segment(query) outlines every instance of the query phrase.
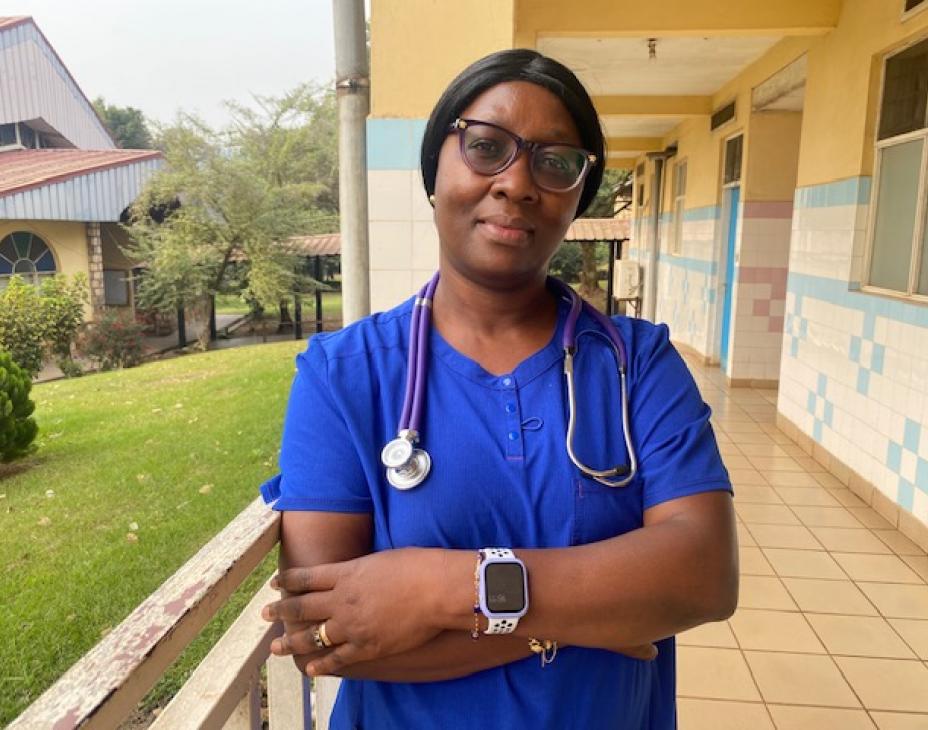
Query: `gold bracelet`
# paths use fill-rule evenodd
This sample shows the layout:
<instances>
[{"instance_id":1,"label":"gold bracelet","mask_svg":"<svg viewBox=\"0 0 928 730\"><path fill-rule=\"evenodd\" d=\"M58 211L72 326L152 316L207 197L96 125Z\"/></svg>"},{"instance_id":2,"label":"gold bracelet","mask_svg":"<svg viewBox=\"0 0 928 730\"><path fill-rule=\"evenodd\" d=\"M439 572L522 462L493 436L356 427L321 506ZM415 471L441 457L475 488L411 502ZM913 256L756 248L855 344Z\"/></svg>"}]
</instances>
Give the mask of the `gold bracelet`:
<instances>
[{"instance_id":1,"label":"gold bracelet","mask_svg":"<svg viewBox=\"0 0 928 730\"><path fill-rule=\"evenodd\" d=\"M540 640L535 638L529 638L529 647L532 652L540 655L541 664L542 668L553 662L556 657L557 651L557 642L549 639Z\"/></svg>"}]
</instances>

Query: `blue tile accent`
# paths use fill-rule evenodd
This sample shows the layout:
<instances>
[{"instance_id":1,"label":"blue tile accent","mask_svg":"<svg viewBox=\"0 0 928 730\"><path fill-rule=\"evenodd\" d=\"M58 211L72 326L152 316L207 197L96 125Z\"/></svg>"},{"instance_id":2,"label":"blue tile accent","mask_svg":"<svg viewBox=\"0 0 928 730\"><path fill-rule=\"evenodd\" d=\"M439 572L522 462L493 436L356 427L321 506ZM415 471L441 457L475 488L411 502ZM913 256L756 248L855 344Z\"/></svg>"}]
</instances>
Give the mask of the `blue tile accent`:
<instances>
[{"instance_id":1,"label":"blue tile accent","mask_svg":"<svg viewBox=\"0 0 928 730\"><path fill-rule=\"evenodd\" d=\"M827 377L824 373L819 373L817 381L817 394L823 397L826 395L827 381Z\"/></svg>"},{"instance_id":2,"label":"blue tile accent","mask_svg":"<svg viewBox=\"0 0 928 730\"><path fill-rule=\"evenodd\" d=\"M857 205L869 202L871 180L870 176L856 176L836 182L797 188L794 198L796 207L804 208L825 207L845 205Z\"/></svg>"},{"instance_id":3,"label":"blue tile accent","mask_svg":"<svg viewBox=\"0 0 928 730\"><path fill-rule=\"evenodd\" d=\"M881 375L883 372L885 353L885 346L881 344L875 344L873 347L871 361L871 370Z\"/></svg>"},{"instance_id":4,"label":"blue tile accent","mask_svg":"<svg viewBox=\"0 0 928 730\"><path fill-rule=\"evenodd\" d=\"M792 337L790 345L790 353L791 357L796 358L798 357L798 349L799 341L797 337Z\"/></svg>"},{"instance_id":5,"label":"blue tile accent","mask_svg":"<svg viewBox=\"0 0 928 730\"><path fill-rule=\"evenodd\" d=\"M690 271L695 271L714 276L717 272L718 266L717 262L680 256L669 255L661 253L658 257L660 263L684 268Z\"/></svg>"},{"instance_id":6,"label":"blue tile accent","mask_svg":"<svg viewBox=\"0 0 928 730\"><path fill-rule=\"evenodd\" d=\"M371 118L367 122L367 161L369 170L412 170L419 168L419 151L427 120L412 119Z\"/></svg>"},{"instance_id":7,"label":"blue tile accent","mask_svg":"<svg viewBox=\"0 0 928 730\"><path fill-rule=\"evenodd\" d=\"M833 403L826 401L824 409L824 422L830 429L833 425Z\"/></svg>"},{"instance_id":8,"label":"blue tile accent","mask_svg":"<svg viewBox=\"0 0 928 730\"><path fill-rule=\"evenodd\" d=\"M858 363L860 361L861 337L852 336L850 341L849 356L852 362Z\"/></svg>"},{"instance_id":9,"label":"blue tile accent","mask_svg":"<svg viewBox=\"0 0 928 730\"><path fill-rule=\"evenodd\" d=\"M921 434L921 426L919 423L907 418L905 422L903 444L906 449L917 453Z\"/></svg>"},{"instance_id":10,"label":"blue tile accent","mask_svg":"<svg viewBox=\"0 0 928 730\"><path fill-rule=\"evenodd\" d=\"M815 414L816 402L816 394L809 390L807 400L807 411L811 414Z\"/></svg>"},{"instance_id":11,"label":"blue tile accent","mask_svg":"<svg viewBox=\"0 0 928 730\"><path fill-rule=\"evenodd\" d=\"M804 339L807 337L808 331L808 320L805 318L800 318L800 325L799 329L800 337Z\"/></svg>"},{"instance_id":12,"label":"blue tile accent","mask_svg":"<svg viewBox=\"0 0 928 730\"><path fill-rule=\"evenodd\" d=\"M886 465L894 472L899 473L901 469L901 464L902 448L900 444L894 441L890 441L887 448Z\"/></svg>"},{"instance_id":13,"label":"blue tile accent","mask_svg":"<svg viewBox=\"0 0 928 730\"><path fill-rule=\"evenodd\" d=\"M684 221L711 220L718 219L720 216L720 210L719 206L713 205L684 210Z\"/></svg>"},{"instance_id":14,"label":"blue tile accent","mask_svg":"<svg viewBox=\"0 0 928 730\"><path fill-rule=\"evenodd\" d=\"M915 482L919 489L927 493L928 493L928 461L919 457L917 461Z\"/></svg>"},{"instance_id":15,"label":"blue tile accent","mask_svg":"<svg viewBox=\"0 0 928 730\"><path fill-rule=\"evenodd\" d=\"M816 442L821 443L822 439L822 421L816 419L813 426L813 437Z\"/></svg>"},{"instance_id":16,"label":"blue tile accent","mask_svg":"<svg viewBox=\"0 0 928 730\"><path fill-rule=\"evenodd\" d=\"M857 387L858 392L863 395L867 395L869 388L869 371L861 368L858 372Z\"/></svg>"},{"instance_id":17,"label":"blue tile accent","mask_svg":"<svg viewBox=\"0 0 928 730\"><path fill-rule=\"evenodd\" d=\"M874 340L875 334L875 323L876 317L873 311L865 313L863 325L863 337L870 340ZM856 289L859 290L859 283Z\"/></svg>"},{"instance_id":18,"label":"blue tile accent","mask_svg":"<svg viewBox=\"0 0 928 730\"><path fill-rule=\"evenodd\" d=\"M896 502L901 506L911 512L914 507L914 485L913 485L904 479L900 478L898 488Z\"/></svg>"},{"instance_id":19,"label":"blue tile accent","mask_svg":"<svg viewBox=\"0 0 928 730\"><path fill-rule=\"evenodd\" d=\"M710 289L707 291L707 295L706 299L709 304L714 304L716 299L716 289Z\"/></svg>"}]
</instances>

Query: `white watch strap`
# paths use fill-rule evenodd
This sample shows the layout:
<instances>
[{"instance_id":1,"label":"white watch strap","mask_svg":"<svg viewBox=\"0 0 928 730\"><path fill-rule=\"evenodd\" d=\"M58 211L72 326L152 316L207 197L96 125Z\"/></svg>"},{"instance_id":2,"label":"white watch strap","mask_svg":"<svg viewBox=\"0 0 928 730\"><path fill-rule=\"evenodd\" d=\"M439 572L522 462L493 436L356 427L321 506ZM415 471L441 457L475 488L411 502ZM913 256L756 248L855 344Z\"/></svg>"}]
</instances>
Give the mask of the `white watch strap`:
<instances>
[{"instance_id":1,"label":"white watch strap","mask_svg":"<svg viewBox=\"0 0 928 730\"><path fill-rule=\"evenodd\" d=\"M519 618L488 618L488 627L483 633L487 635L492 635L507 634L513 632L516 628L519 622ZM517 559L512 550L508 548L484 548L482 551L486 557L495 559L510 560Z\"/></svg>"}]
</instances>

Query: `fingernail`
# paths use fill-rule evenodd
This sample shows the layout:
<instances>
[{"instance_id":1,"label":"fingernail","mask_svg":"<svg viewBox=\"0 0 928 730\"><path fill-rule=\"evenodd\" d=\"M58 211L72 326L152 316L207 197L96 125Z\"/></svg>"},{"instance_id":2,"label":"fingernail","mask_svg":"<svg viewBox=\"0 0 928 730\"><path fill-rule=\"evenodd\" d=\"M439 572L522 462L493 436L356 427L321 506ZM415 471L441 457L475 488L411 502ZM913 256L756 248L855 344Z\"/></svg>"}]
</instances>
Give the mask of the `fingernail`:
<instances>
[{"instance_id":1,"label":"fingernail","mask_svg":"<svg viewBox=\"0 0 928 730\"><path fill-rule=\"evenodd\" d=\"M311 677L315 676L316 671L316 667L311 663L306 665L305 671L306 675Z\"/></svg>"},{"instance_id":2,"label":"fingernail","mask_svg":"<svg viewBox=\"0 0 928 730\"><path fill-rule=\"evenodd\" d=\"M271 621L272 617L270 606L264 606L261 612L261 615L264 620Z\"/></svg>"},{"instance_id":3,"label":"fingernail","mask_svg":"<svg viewBox=\"0 0 928 730\"><path fill-rule=\"evenodd\" d=\"M281 649L281 645L280 641L275 639L272 643L270 648L271 653L275 654L279 653Z\"/></svg>"},{"instance_id":4,"label":"fingernail","mask_svg":"<svg viewBox=\"0 0 928 730\"><path fill-rule=\"evenodd\" d=\"M273 576L270 582L270 587L275 590L279 590L279 583L278 576L274 575L276 576Z\"/></svg>"}]
</instances>

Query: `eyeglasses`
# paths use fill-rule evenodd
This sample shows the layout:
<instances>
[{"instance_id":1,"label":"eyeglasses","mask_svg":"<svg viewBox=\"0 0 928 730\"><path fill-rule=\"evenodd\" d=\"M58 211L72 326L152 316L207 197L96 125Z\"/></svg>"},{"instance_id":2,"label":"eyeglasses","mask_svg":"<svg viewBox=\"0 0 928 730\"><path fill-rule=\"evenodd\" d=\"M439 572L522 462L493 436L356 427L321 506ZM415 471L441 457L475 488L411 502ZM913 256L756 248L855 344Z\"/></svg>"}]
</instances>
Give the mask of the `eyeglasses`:
<instances>
[{"instance_id":1,"label":"eyeglasses","mask_svg":"<svg viewBox=\"0 0 928 730\"><path fill-rule=\"evenodd\" d=\"M476 120L458 118L450 126L449 133L456 132L459 137L461 155L468 167L477 174L491 176L501 173L512 165L523 149L530 155L530 168L533 180L540 188L553 192L568 192L581 183L597 160L595 155L579 147L560 143L548 143L528 141L500 126Z\"/></svg>"}]
</instances>

